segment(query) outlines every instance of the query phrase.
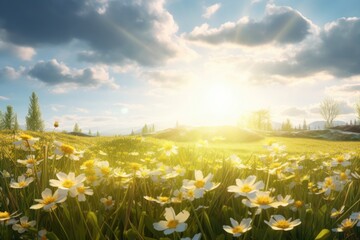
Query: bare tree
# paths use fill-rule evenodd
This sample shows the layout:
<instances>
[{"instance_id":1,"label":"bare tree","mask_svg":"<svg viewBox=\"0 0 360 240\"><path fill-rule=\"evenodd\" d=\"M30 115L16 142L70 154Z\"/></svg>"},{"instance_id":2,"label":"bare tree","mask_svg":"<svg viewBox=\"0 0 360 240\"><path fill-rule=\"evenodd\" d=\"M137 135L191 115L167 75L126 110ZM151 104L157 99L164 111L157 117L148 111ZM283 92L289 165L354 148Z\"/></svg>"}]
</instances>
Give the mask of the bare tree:
<instances>
[{"instance_id":1,"label":"bare tree","mask_svg":"<svg viewBox=\"0 0 360 240\"><path fill-rule=\"evenodd\" d=\"M332 127L333 125L333 121L340 113L339 103L332 98L328 97L323 100L320 105L320 113L325 120L326 122L326 128Z\"/></svg>"},{"instance_id":2,"label":"bare tree","mask_svg":"<svg viewBox=\"0 0 360 240\"><path fill-rule=\"evenodd\" d=\"M360 97L355 104L355 108L357 115L358 119L360 119ZM354 125L356 125L355 123Z\"/></svg>"}]
</instances>

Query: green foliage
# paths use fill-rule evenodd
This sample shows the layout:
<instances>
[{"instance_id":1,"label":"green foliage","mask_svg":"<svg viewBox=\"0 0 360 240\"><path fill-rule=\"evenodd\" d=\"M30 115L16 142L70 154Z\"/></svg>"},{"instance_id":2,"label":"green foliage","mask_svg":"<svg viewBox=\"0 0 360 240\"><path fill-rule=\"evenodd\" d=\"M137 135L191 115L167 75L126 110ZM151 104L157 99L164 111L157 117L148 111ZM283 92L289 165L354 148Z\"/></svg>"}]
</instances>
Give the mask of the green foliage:
<instances>
[{"instance_id":1,"label":"green foliage","mask_svg":"<svg viewBox=\"0 0 360 240\"><path fill-rule=\"evenodd\" d=\"M44 129L44 123L41 116L41 112L39 102L39 100L35 92L32 92L32 94L29 99L30 99L29 107L28 110L28 114L26 117L26 129L32 131L43 131Z\"/></svg>"},{"instance_id":2,"label":"green foliage","mask_svg":"<svg viewBox=\"0 0 360 240\"><path fill-rule=\"evenodd\" d=\"M81 133L82 131L79 126L78 123L75 123L73 130L73 132L77 133Z\"/></svg>"},{"instance_id":3,"label":"green foliage","mask_svg":"<svg viewBox=\"0 0 360 240\"><path fill-rule=\"evenodd\" d=\"M2 128L5 129L9 130L13 130L15 125L15 116L12 105L11 107L9 104L5 113L2 118Z\"/></svg>"}]
</instances>

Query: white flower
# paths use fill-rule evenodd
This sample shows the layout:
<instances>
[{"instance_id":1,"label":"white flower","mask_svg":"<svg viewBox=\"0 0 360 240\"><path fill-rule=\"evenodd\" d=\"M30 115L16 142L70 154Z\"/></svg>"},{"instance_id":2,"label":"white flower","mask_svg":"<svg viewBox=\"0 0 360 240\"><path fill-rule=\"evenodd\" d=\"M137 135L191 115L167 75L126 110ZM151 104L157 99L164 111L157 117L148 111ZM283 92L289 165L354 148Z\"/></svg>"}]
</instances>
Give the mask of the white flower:
<instances>
[{"instance_id":1,"label":"white flower","mask_svg":"<svg viewBox=\"0 0 360 240\"><path fill-rule=\"evenodd\" d=\"M248 194L258 190L263 189L265 185L264 185L263 181L254 182L256 181L256 176L252 175L243 180L239 179L236 179L236 185L229 186L228 189L227 187L228 192L233 192L235 193L235 197L243 196L247 196Z\"/></svg>"},{"instance_id":2,"label":"white flower","mask_svg":"<svg viewBox=\"0 0 360 240\"><path fill-rule=\"evenodd\" d=\"M278 194L277 199L279 203L281 207L282 206L284 207L289 205L290 204L294 203L294 199L293 198L292 200L290 195L286 195L284 199L280 194L279 196Z\"/></svg>"},{"instance_id":3,"label":"white flower","mask_svg":"<svg viewBox=\"0 0 360 240\"><path fill-rule=\"evenodd\" d=\"M163 147L158 150L163 151L164 151L164 152L166 156L177 155L178 153L178 147L170 143L165 143Z\"/></svg>"},{"instance_id":4,"label":"white flower","mask_svg":"<svg viewBox=\"0 0 360 240\"><path fill-rule=\"evenodd\" d=\"M17 149L20 149L26 151L35 151L35 148L33 146L39 139L40 138L35 138L29 135L25 134L21 134L19 137L19 140L13 143Z\"/></svg>"},{"instance_id":5,"label":"white flower","mask_svg":"<svg viewBox=\"0 0 360 240\"><path fill-rule=\"evenodd\" d=\"M34 180L33 177L25 178L26 177L22 175L18 177L18 182L15 182L13 179L10 183L10 187L12 188L16 188L18 189L26 187Z\"/></svg>"},{"instance_id":6,"label":"white flower","mask_svg":"<svg viewBox=\"0 0 360 240\"><path fill-rule=\"evenodd\" d=\"M83 151L78 151L73 147L67 144L64 144L60 142L56 141L54 143L56 148L54 151L55 155L61 156L60 157L60 158L64 156L68 157L73 160L76 161L78 161L82 156L83 158Z\"/></svg>"},{"instance_id":7,"label":"white flower","mask_svg":"<svg viewBox=\"0 0 360 240\"><path fill-rule=\"evenodd\" d=\"M60 172L55 175L57 176L59 180L51 179L50 180L50 186L56 187L63 190L70 191L70 192L72 195L76 195L76 188L80 186L85 180L86 178L84 174L80 174L79 176L75 177L75 173L71 172L68 175L62 172Z\"/></svg>"},{"instance_id":8,"label":"white flower","mask_svg":"<svg viewBox=\"0 0 360 240\"><path fill-rule=\"evenodd\" d=\"M258 192L253 192L247 195L247 198L249 199L243 199L242 202L247 206L251 208L253 207L257 207L263 209L267 209L272 207L275 208L279 208L277 207L283 204L279 202L274 200L274 197L270 197L270 192L256 191Z\"/></svg>"},{"instance_id":9,"label":"white flower","mask_svg":"<svg viewBox=\"0 0 360 240\"><path fill-rule=\"evenodd\" d=\"M154 228L158 231L164 231L164 235L168 235L174 232L183 232L185 231L187 227L187 223L184 222L188 219L190 215L188 211L184 210L178 214L176 216L174 210L171 206L171 208L165 208L165 214L164 214L166 221L160 221L156 223L153 224Z\"/></svg>"},{"instance_id":10,"label":"white flower","mask_svg":"<svg viewBox=\"0 0 360 240\"><path fill-rule=\"evenodd\" d=\"M115 202L112 198L112 196L108 196L107 198L102 198L101 197L100 202L102 202L106 210L109 210L114 207L115 203Z\"/></svg>"},{"instance_id":11,"label":"white flower","mask_svg":"<svg viewBox=\"0 0 360 240\"><path fill-rule=\"evenodd\" d=\"M280 215L273 215L270 217L270 221L265 221L267 220L263 221L273 229L276 230L280 230L287 231L291 230L296 226L300 225L301 223L302 222L298 219L297 219L293 221L292 222L290 217L287 221L284 216Z\"/></svg>"},{"instance_id":12,"label":"white flower","mask_svg":"<svg viewBox=\"0 0 360 240\"><path fill-rule=\"evenodd\" d=\"M341 166L346 167L350 165L351 165L350 158L351 160L351 155L349 153L345 153L345 154L338 155L337 157L331 159L334 161L331 162L331 166L334 167L338 166L339 165L343 165Z\"/></svg>"},{"instance_id":13,"label":"white flower","mask_svg":"<svg viewBox=\"0 0 360 240\"><path fill-rule=\"evenodd\" d=\"M193 238L188 237L179 239L182 240L200 240L201 238L201 233L197 233L199 234L195 234Z\"/></svg>"},{"instance_id":14,"label":"white flower","mask_svg":"<svg viewBox=\"0 0 360 240\"><path fill-rule=\"evenodd\" d=\"M73 190L75 191L70 191L70 196L73 197L78 197L78 201L81 202L86 201L86 196L84 195L93 195L93 190L88 187L85 187L84 184L82 184L78 186Z\"/></svg>"},{"instance_id":15,"label":"white flower","mask_svg":"<svg viewBox=\"0 0 360 240\"><path fill-rule=\"evenodd\" d=\"M360 220L360 212L354 212L350 215L350 219L357 220L357 221ZM360 222L359 223L358 221L357 226L360 226Z\"/></svg>"},{"instance_id":16,"label":"white flower","mask_svg":"<svg viewBox=\"0 0 360 240\"><path fill-rule=\"evenodd\" d=\"M60 203L64 202L67 198L67 192L63 190L59 189L54 192L54 194L53 195L51 189L47 188L42 192L42 199L35 199L36 202L40 202L39 203L31 206L30 209L38 209L42 208L46 211L56 208L56 203Z\"/></svg>"},{"instance_id":17,"label":"white flower","mask_svg":"<svg viewBox=\"0 0 360 240\"><path fill-rule=\"evenodd\" d=\"M203 197L205 191L209 191L217 187L219 185L214 185L211 181L213 177L213 174L209 174L204 178L202 171L198 170L195 170L195 180L186 180L188 179L183 180L183 187L189 189L194 189L195 197L196 199L199 198Z\"/></svg>"},{"instance_id":18,"label":"white flower","mask_svg":"<svg viewBox=\"0 0 360 240\"><path fill-rule=\"evenodd\" d=\"M344 205L338 210L337 211L334 207L331 211L330 219L331 218L336 218L340 216L344 211L345 206ZM350 217L351 219L351 216Z\"/></svg>"},{"instance_id":19,"label":"white flower","mask_svg":"<svg viewBox=\"0 0 360 240\"><path fill-rule=\"evenodd\" d=\"M345 232L349 230L354 227L357 222L358 221L350 218L346 218L348 219L344 219L341 223L342 224L339 224L337 228L333 228L332 231L335 232Z\"/></svg>"},{"instance_id":20,"label":"white flower","mask_svg":"<svg viewBox=\"0 0 360 240\"><path fill-rule=\"evenodd\" d=\"M240 224L235 220L232 218L230 218L231 224L233 226L224 225L223 228L225 231L231 234L233 234L233 237L238 237L242 235L244 233L248 231L252 228L250 224L251 224L252 220L251 218L247 218L242 220Z\"/></svg>"},{"instance_id":21,"label":"white flower","mask_svg":"<svg viewBox=\"0 0 360 240\"><path fill-rule=\"evenodd\" d=\"M17 223L11 226L14 231L18 231L19 233L23 233L29 229L30 227L34 227L36 225L36 221L34 220L32 221L28 221L28 217L26 216L24 216L20 218L20 223Z\"/></svg>"},{"instance_id":22,"label":"white flower","mask_svg":"<svg viewBox=\"0 0 360 240\"><path fill-rule=\"evenodd\" d=\"M38 159L37 161L34 155L28 155L25 160L22 160L18 159L17 162L21 164L26 166L27 168L31 168L35 165L36 165L40 164L43 160L38 161Z\"/></svg>"}]
</instances>

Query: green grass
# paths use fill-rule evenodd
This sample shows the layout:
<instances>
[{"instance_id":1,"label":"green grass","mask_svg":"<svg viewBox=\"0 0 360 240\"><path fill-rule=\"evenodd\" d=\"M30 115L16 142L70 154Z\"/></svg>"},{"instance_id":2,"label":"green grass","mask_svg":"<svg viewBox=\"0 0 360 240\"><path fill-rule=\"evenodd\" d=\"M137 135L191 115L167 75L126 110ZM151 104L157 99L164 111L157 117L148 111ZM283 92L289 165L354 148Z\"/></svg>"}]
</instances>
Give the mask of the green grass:
<instances>
[{"instance_id":1,"label":"green grass","mask_svg":"<svg viewBox=\"0 0 360 240\"><path fill-rule=\"evenodd\" d=\"M210 142L207 146L198 147L199 141L170 143L179 146L178 154L166 156L163 149L169 142L161 139L136 137L101 137L87 138L58 133L43 133L27 132L32 136L40 138L33 153L37 160L44 160L33 170L41 172L29 186L22 189L14 189L9 186L12 178L16 179L27 170L16 161L24 158L31 152L13 148L16 136L9 132L0 132L0 171L5 170L14 176L0 178L0 212L21 213L16 220L23 216L28 216L30 220L36 220L36 226L21 234L13 230L10 226L0 225L0 237L7 239L15 238L34 239L42 228L48 230L48 239L180 239L180 237L191 237L198 233L202 233L202 239L214 239L223 240L232 239L232 235L223 230L223 225L230 225L230 217L240 221L245 218L252 218L252 229L242 235L239 239L313 239L324 229L330 233L327 239L355 239L360 232L356 227L343 234L330 231L353 212L360 211L360 180L353 179L346 182L341 190L332 192L327 198L322 194L315 194L311 191L319 189L308 188L309 184L316 185L327 177L334 176L334 172L321 166L325 163L329 163L341 153L355 152L348 168L353 172L360 172L360 160L358 156L359 142L342 142L295 138L267 137L249 142ZM260 215L254 215L256 209L247 207L242 201L245 197L235 198L233 193L227 191L228 186L234 185L237 179L244 179L251 175L255 175L258 181L263 181L267 190L274 188L273 196L282 195L290 195L292 199L302 201L303 205L295 212L288 206L263 210ZM66 201L51 212L30 209L46 187L55 192L56 187L50 187L49 179L55 179L58 172L81 174L85 174L87 178L86 185L93 189L94 194L86 197L86 202L79 202L69 195ZM217 188L206 192L203 197L193 200L184 200L180 203L168 203L164 205L147 200L143 197L173 197L174 192L182 187L184 179L194 180L194 170L201 170L204 175L213 174L212 182L220 184ZM185 231L167 236L161 231L155 230L153 224L164 219L163 213L166 207L173 207L176 213L184 210L190 213ZM302 224L287 232L275 231L263 222L274 214L281 214L287 218L300 219ZM86 152L79 161L72 161L68 155L59 160L48 159L55 151L54 139ZM263 146L275 142L286 145L286 156L278 153L275 158L270 158L269 151ZM159 178L174 170L178 165L184 169L184 175L164 180ZM344 203L346 211L337 219L330 219L331 208L339 209ZM235 153L242 159L247 168L238 168L239 164L231 162L228 157ZM100 200L109 196L115 201L113 208L107 210ZM143 178L135 173L141 169L147 169L154 172L147 178ZM96 165L83 170L84 161L95 161ZM298 165L304 168L289 173L284 170L290 166L295 169ZM91 180L94 173L101 181L96 185ZM304 160L288 160L294 156L305 156ZM345 167L339 166L335 170L345 171ZM262 154L267 155L264 161L258 157ZM317 160L309 159L312 154L316 154ZM128 177L119 174L122 172L132 175Z\"/></svg>"}]
</instances>

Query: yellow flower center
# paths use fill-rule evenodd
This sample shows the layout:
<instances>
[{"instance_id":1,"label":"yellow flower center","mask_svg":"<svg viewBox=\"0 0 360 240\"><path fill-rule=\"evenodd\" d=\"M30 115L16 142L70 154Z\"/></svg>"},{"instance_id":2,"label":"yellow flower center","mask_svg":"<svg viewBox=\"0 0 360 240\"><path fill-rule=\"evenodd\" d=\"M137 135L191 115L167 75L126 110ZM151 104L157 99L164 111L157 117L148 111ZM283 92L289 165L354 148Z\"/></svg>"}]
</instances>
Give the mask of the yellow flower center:
<instances>
[{"instance_id":1,"label":"yellow flower center","mask_svg":"<svg viewBox=\"0 0 360 240\"><path fill-rule=\"evenodd\" d=\"M83 194L85 193L85 187L82 186L77 188L78 193Z\"/></svg>"},{"instance_id":2,"label":"yellow flower center","mask_svg":"<svg viewBox=\"0 0 360 240\"><path fill-rule=\"evenodd\" d=\"M140 169L142 165L138 163L130 163L130 166L132 170L136 171Z\"/></svg>"},{"instance_id":3,"label":"yellow flower center","mask_svg":"<svg viewBox=\"0 0 360 240\"><path fill-rule=\"evenodd\" d=\"M65 154L69 154L69 155L74 153L75 150L74 147L71 146L66 144L62 144L60 148L63 153Z\"/></svg>"},{"instance_id":4,"label":"yellow flower center","mask_svg":"<svg viewBox=\"0 0 360 240\"><path fill-rule=\"evenodd\" d=\"M232 231L234 234L240 233L243 233L244 229L241 225L237 226L232 229Z\"/></svg>"},{"instance_id":5,"label":"yellow flower center","mask_svg":"<svg viewBox=\"0 0 360 240\"><path fill-rule=\"evenodd\" d=\"M101 170L102 174L107 175L110 173L110 168L108 167L102 167Z\"/></svg>"},{"instance_id":6,"label":"yellow flower center","mask_svg":"<svg viewBox=\"0 0 360 240\"><path fill-rule=\"evenodd\" d=\"M340 174L340 179L343 180L347 180L348 177L347 177L346 173L342 172Z\"/></svg>"},{"instance_id":7,"label":"yellow flower center","mask_svg":"<svg viewBox=\"0 0 360 240\"><path fill-rule=\"evenodd\" d=\"M22 228L29 228L30 226L31 225L27 222L23 222L20 224Z\"/></svg>"},{"instance_id":8,"label":"yellow flower center","mask_svg":"<svg viewBox=\"0 0 360 240\"><path fill-rule=\"evenodd\" d=\"M19 187L25 187L27 185L25 181L22 181L18 183Z\"/></svg>"},{"instance_id":9,"label":"yellow flower center","mask_svg":"<svg viewBox=\"0 0 360 240\"><path fill-rule=\"evenodd\" d=\"M95 175L90 175L85 178L90 182L95 182L97 180L97 176Z\"/></svg>"},{"instance_id":10,"label":"yellow flower center","mask_svg":"<svg viewBox=\"0 0 360 240\"><path fill-rule=\"evenodd\" d=\"M244 184L241 189L241 191L247 193L253 190L253 188L247 184Z\"/></svg>"},{"instance_id":11,"label":"yellow flower center","mask_svg":"<svg viewBox=\"0 0 360 240\"><path fill-rule=\"evenodd\" d=\"M257 204L262 205L266 205L272 202L270 197L266 196L258 196L256 200Z\"/></svg>"},{"instance_id":12,"label":"yellow flower center","mask_svg":"<svg viewBox=\"0 0 360 240\"><path fill-rule=\"evenodd\" d=\"M280 228L285 229L290 227L290 223L286 220L281 220L277 221L274 225L276 227Z\"/></svg>"},{"instance_id":13,"label":"yellow flower center","mask_svg":"<svg viewBox=\"0 0 360 240\"><path fill-rule=\"evenodd\" d=\"M196 188L203 188L205 184L206 183L202 180L197 180L196 182L195 180L194 186L195 184Z\"/></svg>"},{"instance_id":14,"label":"yellow flower center","mask_svg":"<svg viewBox=\"0 0 360 240\"><path fill-rule=\"evenodd\" d=\"M29 164L33 164L37 161L33 158L30 158L26 160L26 163Z\"/></svg>"},{"instance_id":15,"label":"yellow flower center","mask_svg":"<svg viewBox=\"0 0 360 240\"><path fill-rule=\"evenodd\" d=\"M10 216L10 215L7 211L1 212L0 210L0 219L9 218Z\"/></svg>"},{"instance_id":16,"label":"yellow flower center","mask_svg":"<svg viewBox=\"0 0 360 240\"><path fill-rule=\"evenodd\" d=\"M337 161L340 163L344 162L345 159L344 156L340 155L342 156L339 156L337 157Z\"/></svg>"},{"instance_id":17,"label":"yellow flower center","mask_svg":"<svg viewBox=\"0 0 360 240\"><path fill-rule=\"evenodd\" d=\"M81 165L87 168L93 168L94 166L94 160L88 160L86 161Z\"/></svg>"},{"instance_id":18,"label":"yellow flower center","mask_svg":"<svg viewBox=\"0 0 360 240\"><path fill-rule=\"evenodd\" d=\"M326 178L325 181L324 185L326 186L324 187L331 187L333 184L333 182L331 178Z\"/></svg>"},{"instance_id":19,"label":"yellow flower center","mask_svg":"<svg viewBox=\"0 0 360 240\"><path fill-rule=\"evenodd\" d=\"M111 199L108 199L103 203L107 206L112 206L113 202Z\"/></svg>"},{"instance_id":20,"label":"yellow flower center","mask_svg":"<svg viewBox=\"0 0 360 240\"><path fill-rule=\"evenodd\" d=\"M170 199L167 197L158 197L158 200L161 202L166 202Z\"/></svg>"},{"instance_id":21,"label":"yellow flower center","mask_svg":"<svg viewBox=\"0 0 360 240\"><path fill-rule=\"evenodd\" d=\"M344 227L342 227L344 231L348 230L352 228L354 224L351 219L346 219L346 221L341 225Z\"/></svg>"},{"instance_id":22,"label":"yellow flower center","mask_svg":"<svg viewBox=\"0 0 360 240\"><path fill-rule=\"evenodd\" d=\"M294 204L296 208L299 208L303 206L303 202L299 200L297 200L297 202L296 200Z\"/></svg>"},{"instance_id":23,"label":"yellow flower center","mask_svg":"<svg viewBox=\"0 0 360 240\"><path fill-rule=\"evenodd\" d=\"M44 205L47 205L52 203L55 202L56 198L55 200L55 197L51 196L48 196L44 198L42 202Z\"/></svg>"},{"instance_id":24,"label":"yellow flower center","mask_svg":"<svg viewBox=\"0 0 360 240\"><path fill-rule=\"evenodd\" d=\"M26 141L32 139L33 137L29 135L25 134L21 134L20 137L21 139Z\"/></svg>"},{"instance_id":25,"label":"yellow flower center","mask_svg":"<svg viewBox=\"0 0 360 240\"><path fill-rule=\"evenodd\" d=\"M167 227L170 228L176 228L179 223L178 220L170 220L169 222L168 220Z\"/></svg>"},{"instance_id":26,"label":"yellow flower center","mask_svg":"<svg viewBox=\"0 0 360 240\"><path fill-rule=\"evenodd\" d=\"M62 186L65 188L72 188L70 187L74 186L75 182L69 179L67 179L63 181Z\"/></svg>"}]
</instances>

